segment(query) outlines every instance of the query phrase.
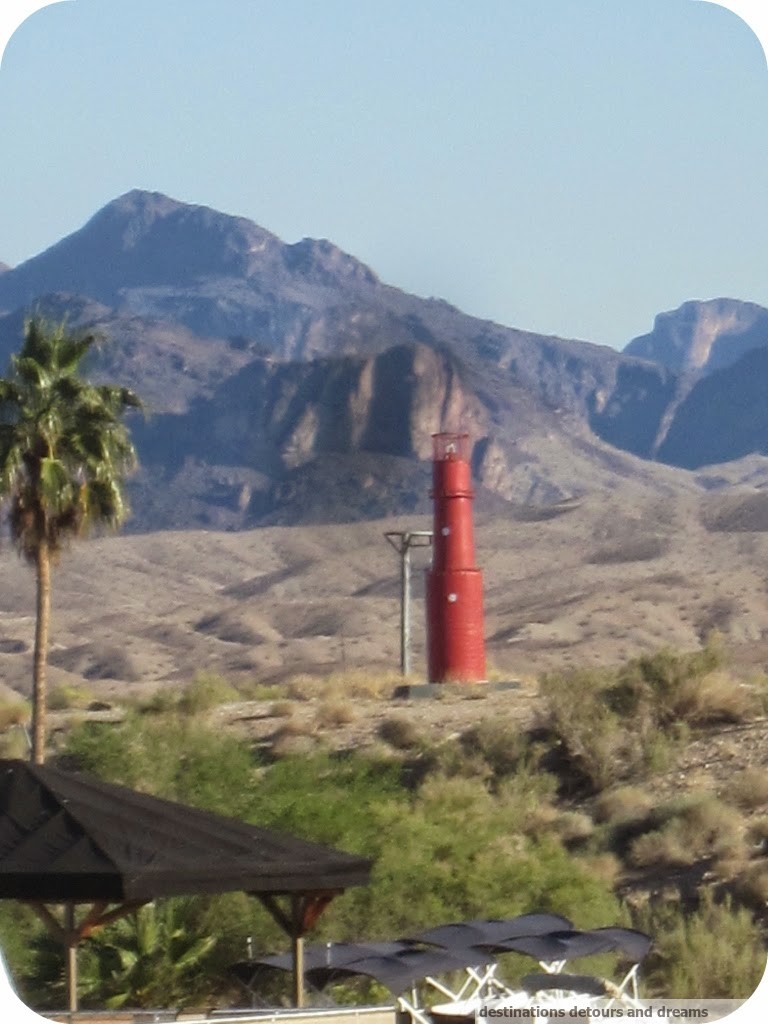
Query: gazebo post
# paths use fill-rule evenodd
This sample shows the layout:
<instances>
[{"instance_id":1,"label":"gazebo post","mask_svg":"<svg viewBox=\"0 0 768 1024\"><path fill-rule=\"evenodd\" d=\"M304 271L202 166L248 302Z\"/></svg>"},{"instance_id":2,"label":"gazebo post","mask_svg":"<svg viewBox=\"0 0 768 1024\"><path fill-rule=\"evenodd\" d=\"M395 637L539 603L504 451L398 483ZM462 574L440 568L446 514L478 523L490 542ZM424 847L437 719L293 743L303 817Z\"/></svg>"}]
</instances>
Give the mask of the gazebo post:
<instances>
[{"instance_id":1,"label":"gazebo post","mask_svg":"<svg viewBox=\"0 0 768 1024\"><path fill-rule=\"evenodd\" d=\"M78 1001L77 980L78 976L77 963L77 950L79 939L79 935L75 925L75 906L72 902L65 904L64 923L64 933L66 952L66 979L69 1015L71 1020L78 1007Z\"/></svg>"},{"instance_id":2,"label":"gazebo post","mask_svg":"<svg viewBox=\"0 0 768 1024\"><path fill-rule=\"evenodd\" d=\"M290 894L290 913L286 913L277 901L277 895L269 893L254 893L276 922L290 936L293 965L293 991L294 1007L301 1008L304 1004L304 935L313 928L324 909L341 890L327 890L329 891L294 893Z\"/></svg>"},{"instance_id":3,"label":"gazebo post","mask_svg":"<svg viewBox=\"0 0 768 1024\"><path fill-rule=\"evenodd\" d=\"M293 967L293 984L294 1006L301 1009L304 1005L304 956L303 901L299 895L293 895L291 899L291 932Z\"/></svg>"},{"instance_id":4,"label":"gazebo post","mask_svg":"<svg viewBox=\"0 0 768 1024\"><path fill-rule=\"evenodd\" d=\"M71 1021L78 1008L78 995L77 984L78 980L77 959L79 943L90 935L96 930L136 911L146 901L131 901L107 911L108 904L103 901L95 902L78 925L76 919L76 903L69 901L63 904L62 924L44 903L23 901L28 903L54 939L64 947L65 955L65 973L69 1015Z\"/></svg>"}]
</instances>

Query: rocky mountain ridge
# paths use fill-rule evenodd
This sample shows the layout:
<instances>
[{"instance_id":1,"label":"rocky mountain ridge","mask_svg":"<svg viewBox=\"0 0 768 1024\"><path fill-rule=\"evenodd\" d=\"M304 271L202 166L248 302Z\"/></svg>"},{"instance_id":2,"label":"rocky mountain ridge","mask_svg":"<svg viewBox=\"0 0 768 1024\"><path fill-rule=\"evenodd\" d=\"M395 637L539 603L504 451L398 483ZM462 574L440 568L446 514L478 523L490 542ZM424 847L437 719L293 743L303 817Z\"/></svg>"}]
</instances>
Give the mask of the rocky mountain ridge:
<instances>
[{"instance_id":1,"label":"rocky mountain ridge","mask_svg":"<svg viewBox=\"0 0 768 1024\"><path fill-rule=\"evenodd\" d=\"M420 299L382 283L371 269L323 239L287 244L248 220L177 202L158 193L133 191L102 208L85 226L39 255L0 275L0 361L19 345L25 311L36 308L108 338L92 372L124 381L142 394L152 415L134 426L143 468L134 483L135 529L199 526L234 528L263 523L365 518L425 507L431 433L442 430L469 431L475 442L475 470L482 502L553 503L637 477L659 492L690 484L685 475L648 459L696 468L715 450L724 460L768 449L768 426L729 432L716 416L733 416L733 398L720 402L720 389L732 395L743 361L768 340L768 310L732 300L685 304L677 313L659 315L653 333L631 342L625 354L584 341L547 337L470 317L440 299ZM713 436L733 437L735 456L725 446L706 445Z\"/></svg>"}]
</instances>

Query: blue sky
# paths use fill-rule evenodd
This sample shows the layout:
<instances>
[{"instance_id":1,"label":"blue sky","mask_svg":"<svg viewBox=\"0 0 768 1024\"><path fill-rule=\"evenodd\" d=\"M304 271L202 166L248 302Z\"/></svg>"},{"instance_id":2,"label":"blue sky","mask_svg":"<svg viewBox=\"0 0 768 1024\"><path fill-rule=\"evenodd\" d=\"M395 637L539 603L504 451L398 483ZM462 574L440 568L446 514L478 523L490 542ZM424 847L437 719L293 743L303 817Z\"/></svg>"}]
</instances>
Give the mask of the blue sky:
<instances>
[{"instance_id":1,"label":"blue sky","mask_svg":"<svg viewBox=\"0 0 768 1024\"><path fill-rule=\"evenodd\" d=\"M35 12L13 33L0 64L0 259L16 265L82 225L100 206L133 187L146 188L250 218L290 242L305 236L326 237L369 264L384 280L419 295L442 297L468 312L508 325L620 346L651 327L654 315L692 298L729 296L768 305L768 71L759 38L733 11L697 0L325 0L68 0Z\"/></svg>"}]
</instances>

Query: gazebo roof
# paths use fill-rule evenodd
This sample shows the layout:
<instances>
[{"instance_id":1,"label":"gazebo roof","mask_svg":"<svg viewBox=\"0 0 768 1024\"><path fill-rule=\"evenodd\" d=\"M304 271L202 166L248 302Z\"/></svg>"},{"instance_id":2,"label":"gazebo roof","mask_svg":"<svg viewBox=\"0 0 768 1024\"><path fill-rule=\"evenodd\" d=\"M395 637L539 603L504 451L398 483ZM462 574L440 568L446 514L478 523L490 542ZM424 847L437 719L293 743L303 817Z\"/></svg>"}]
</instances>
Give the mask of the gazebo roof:
<instances>
[{"instance_id":1,"label":"gazebo roof","mask_svg":"<svg viewBox=\"0 0 768 1024\"><path fill-rule=\"evenodd\" d=\"M145 794L89 776L17 760L0 760L0 897L44 902L143 901L170 895L235 891L275 895L340 891L369 881L370 860L233 819Z\"/></svg>"}]
</instances>

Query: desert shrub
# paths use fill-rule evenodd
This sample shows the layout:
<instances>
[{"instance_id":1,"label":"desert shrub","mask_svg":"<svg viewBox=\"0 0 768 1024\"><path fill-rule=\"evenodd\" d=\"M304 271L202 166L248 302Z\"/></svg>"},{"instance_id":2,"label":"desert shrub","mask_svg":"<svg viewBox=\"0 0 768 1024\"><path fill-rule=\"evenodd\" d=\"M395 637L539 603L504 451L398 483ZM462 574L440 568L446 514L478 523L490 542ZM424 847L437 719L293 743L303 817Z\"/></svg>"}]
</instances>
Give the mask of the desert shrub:
<instances>
[{"instance_id":1,"label":"desert shrub","mask_svg":"<svg viewBox=\"0 0 768 1024\"><path fill-rule=\"evenodd\" d=\"M762 768L748 766L729 781L725 795L728 800L744 810L753 810L768 803L768 771Z\"/></svg>"},{"instance_id":2,"label":"desert shrub","mask_svg":"<svg viewBox=\"0 0 768 1024\"><path fill-rule=\"evenodd\" d=\"M554 805L556 796L557 779L549 773L536 771L526 766L521 766L516 773L505 778L492 790L498 811L516 823L516 827L521 831L530 833L534 831L530 826L545 810L548 822L554 822L558 813Z\"/></svg>"},{"instance_id":3,"label":"desert shrub","mask_svg":"<svg viewBox=\"0 0 768 1024\"><path fill-rule=\"evenodd\" d=\"M400 674L394 671L354 670L332 673L325 679L325 691L327 695L342 699L350 698L376 700L389 699L396 688L407 682Z\"/></svg>"},{"instance_id":4,"label":"desert shrub","mask_svg":"<svg viewBox=\"0 0 768 1024\"><path fill-rule=\"evenodd\" d=\"M324 682L321 678L304 673L292 677L285 682L283 687L283 691L286 697L296 701L308 701L322 695L325 687Z\"/></svg>"},{"instance_id":5,"label":"desert shrub","mask_svg":"<svg viewBox=\"0 0 768 1024\"><path fill-rule=\"evenodd\" d=\"M284 693L284 687L279 684L268 684L255 681L239 681L237 685L238 692L243 700L257 702L265 702L280 699Z\"/></svg>"},{"instance_id":6,"label":"desert shrub","mask_svg":"<svg viewBox=\"0 0 768 1024\"><path fill-rule=\"evenodd\" d=\"M734 908L729 899L717 904L709 890L703 890L698 908L693 914L683 915L677 906L650 907L632 923L654 936L654 946L643 966L646 994L674 998L748 998L755 990L765 970L765 948L759 928L746 908Z\"/></svg>"},{"instance_id":7,"label":"desert shrub","mask_svg":"<svg viewBox=\"0 0 768 1024\"><path fill-rule=\"evenodd\" d=\"M706 703L696 695L706 690L705 679L722 666L723 654L719 645L714 641L697 651L684 653L665 650L633 660L620 672L615 683L605 693L613 710L632 719L635 725L669 728L682 720L700 724Z\"/></svg>"},{"instance_id":8,"label":"desert shrub","mask_svg":"<svg viewBox=\"0 0 768 1024\"><path fill-rule=\"evenodd\" d=\"M94 700L93 692L85 687L78 685L61 683L51 689L48 696L48 709L55 710L84 709Z\"/></svg>"},{"instance_id":9,"label":"desert shrub","mask_svg":"<svg viewBox=\"0 0 768 1024\"><path fill-rule=\"evenodd\" d=\"M367 670L351 670L331 673L326 676L315 676L305 673L294 676L287 680L284 686L285 694L297 700L309 700L317 698L356 699L381 700L390 698L394 690L405 682L402 676L394 672Z\"/></svg>"},{"instance_id":10,"label":"desert shrub","mask_svg":"<svg viewBox=\"0 0 768 1024\"><path fill-rule=\"evenodd\" d=\"M270 713L273 717L284 718L291 718L296 712L296 701L287 699L273 701L270 708Z\"/></svg>"},{"instance_id":11,"label":"desert shrub","mask_svg":"<svg viewBox=\"0 0 768 1024\"><path fill-rule=\"evenodd\" d=\"M147 698L136 703L136 709L140 714L159 715L175 714L178 709L180 696L177 690L169 685L158 689Z\"/></svg>"},{"instance_id":12,"label":"desert shrub","mask_svg":"<svg viewBox=\"0 0 768 1024\"><path fill-rule=\"evenodd\" d=\"M21 727L11 727L0 736L0 757L10 759L27 759L30 753L31 745L29 736L25 728Z\"/></svg>"},{"instance_id":13,"label":"desert shrub","mask_svg":"<svg viewBox=\"0 0 768 1024\"><path fill-rule=\"evenodd\" d=\"M28 724L31 713L30 704L20 699L0 702L0 732L15 726Z\"/></svg>"},{"instance_id":14,"label":"desert shrub","mask_svg":"<svg viewBox=\"0 0 768 1024\"><path fill-rule=\"evenodd\" d=\"M178 709L183 713L189 715L201 714L223 704L238 700L240 696L239 692L223 677L216 673L208 672L198 672L181 694L178 700Z\"/></svg>"},{"instance_id":15,"label":"desert shrub","mask_svg":"<svg viewBox=\"0 0 768 1024\"><path fill-rule=\"evenodd\" d=\"M677 829L669 827L663 829L650 831L641 835L632 842L629 852L628 861L633 867L663 866L667 867L688 866L695 862L696 857L693 851L684 845Z\"/></svg>"},{"instance_id":16,"label":"desert shrub","mask_svg":"<svg viewBox=\"0 0 768 1024\"><path fill-rule=\"evenodd\" d=\"M297 715L293 715L284 719L274 735L274 740L281 737L312 736L315 732L315 726L313 722Z\"/></svg>"},{"instance_id":17,"label":"desert shrub","mask_svg":"<svg viewBox=\"0 0 768 1024\"><path fill-rule=\"evenodd\" d=\"M758 912L763 911L768 901L768 863L761 859L760 861L747 865L736 875L731 884L731 888L740 901L752 907Z\"/></svg>"},{"instance_id":18,"label":"desert shrub","mask_svg":"<svg viewBox=\"0 0 768 1024\"><path fill-rule=\"evenodd\" d=\"M429 739L418 743L415 752L418 757L418 769L415 773L416 778L421 779L431 774L441 774L447 777L460 776L469 777L481 781L492 781L492 772L483 756L476 752L468 752L456 736L450 736L434 742ZM378 741L391 753L398 748L385 746L383 739Z\"/></svg>"},{"instance_id":19,"label":"desert shrub","mask_svg":"<svg viewBox=\"0 0 768 1024\"><path fill-rule=\"evenodd\" d=\"M420 746L422 742L422 734L417 723L411 718L401 715L388 717L382 720L377 729L377 735L388 744L398 750L412 750Z\"/></svg>"},{"instance_id":20,"label":"desert shrub","mask_svg":"<svg viewBox=\"0 0 768 1024\"><path fill-rule=\"evenodd\" d=\"M602 852L579 857L579 862L590 875L610 888L614 890L623 870L622 860L611 852Z\"/></svg>"},{"instance_id":21,"label":"desert shrub","mask_svg":"<svg viewBox=\"0 0 768 1024\"><path fill-rule=\"evenodd\" d=\"M310 755L316 748L316 724L310 720L294 715L282 720L282 723L272 736L270 741L269 750L271 758L280 758Z\"/></svg>"},{"instance_id":22,"label":"desert shrub","mask_svg":"<svg viewBox=\"0 0 768 1024\"><path fill-rule=\"evenodd\" d=\"M495 778L502 778L514 772L529 753L527 739L517 724L501 719L485 719L464 732L460 738L460 745L469 758L478 757L484 761Z\"/></svg>"},{"instance_id":23,"label":"desert shrub","mask_svg":"<svg viewBox=\"0 0 768 1024\"><path fill-rule=\"evenodd\" d=\"M322 701L318 707L315 716L315 724L321 728L334 728L352 723L358 717L354 705L347 701L331 698Z\"/></svg>"},{"instance_id":24,"label":"desert shrub","mask_svg":"<svg viewBox=\"0 0 768 1024\"><path fill-rule=\"evenodd\" d=\"M762 853L768 848L768 816L763 815L758 817L752 818L749 822L747 830L747 837L749 842Z\"/></svg>"},{"instance_id":25,"label":"desert shrub","mask_svg":"<svg viewBox=\"0 0 768 1024\"><path fill-rule=\"evenodd\" d=\"M753 688L743 686L719 670L724 655L715 637L700 650L688 653L665 651L635 659L617 672L579 670L566 674L553 674L543 677L541 687L547 710L542 725L549 731L553 752L561 757L560 773L564 778L598 792L622 780L668 769L681 745L688 739L691 727L726 721L742 721L757 711Z\"/></svg>"},{"instance_id":26,"label":"desert shrub","mask_svg":"<svg viewBox=\"0 0 768 1024\"><path fill-rule=\"evenodd\" d=\"M619 541L596 548L587 559L587 564L602 565L610 565L628 562L647 561L662 557L668 549L668 539L657 535L649 534L643 535L628 536Z\"/></svg>"},{"instance_id":27,"label":"desert shrub","mask_svg":"<svg viewBox=\"0 0 768 1024\"><path fill-rule=\"evenodd\" d=\"M557 816L554 823L555 830L563 843L569 848L582 844L593 835L595 828L593 820L587 814L576 811L566 811Z\"/></svg>"},{"instance_id":28,"label":"desert shrub","mask_svg":"<svg viewBox=\"0 0 768 1024\"><path fill-rule=\"evenodd\" d=\"M636 866L648 866L654 864L689 865L704 857L723 857L737 855L743 848L743 820L739 812L708 793L690 795L666 803L654 810L647 820L650 829L631 843L629 851L629 861Z\"/></svg>"},{"instance_id":29,"label":"desert shrub","mask_svg":"<svg viewBox=\"0 0 768 1024\"><path fill-rule=\"evenodd\" d=\"M631 745L618 714L610 708L604 698L607 681L606 674L596 671L578 670L567 674L547 674L541 680L541 691L546 703L546 712L542 725L551 735L555 752L560 762L559 772L567 785L577 788L585 786L599 792L622 776L630 751Z\"/></svg>"},{"instance_id":30,"label":"desert shrub","mask_svg":"<svg viewBox=\"0 0 768 1024\"><path fill-rule=\"evenodd\" d=\"M0 903L0 947L12 973L14 984L27 1003L35 1001L36 993L34 983L36 963L35 943L44 933L44 927L30 907L23 903L3 899ZM59 968L61 971L61 950L59 946Z\"/></svg>"},{"instance_id":31,"label":"desert shrub","mask_svg":"<svg viewBox=\"0 0 768 1024\"><path fill-rule=\"evenodd\" d=\"M646 816L656 802L655 798L648 791L636 786L624 785L607 790L598 795L594 805L594 817L597 822L620 823L640 820Z\"/></svg>"},{"instance_id":32,"label":"desert shrub","mask_svg":"<svg viewBox=\"0 0 768 1024\"><path fill-rule=\"evenodd\" d=\"M699 680L689 680L680 687L675 704L675 712L681 720L695 726L704 726L722 723L738 723L750 720L760 711L760 704L754 691L725 672L716 671Z\"/></svg>"}]
</instances>

